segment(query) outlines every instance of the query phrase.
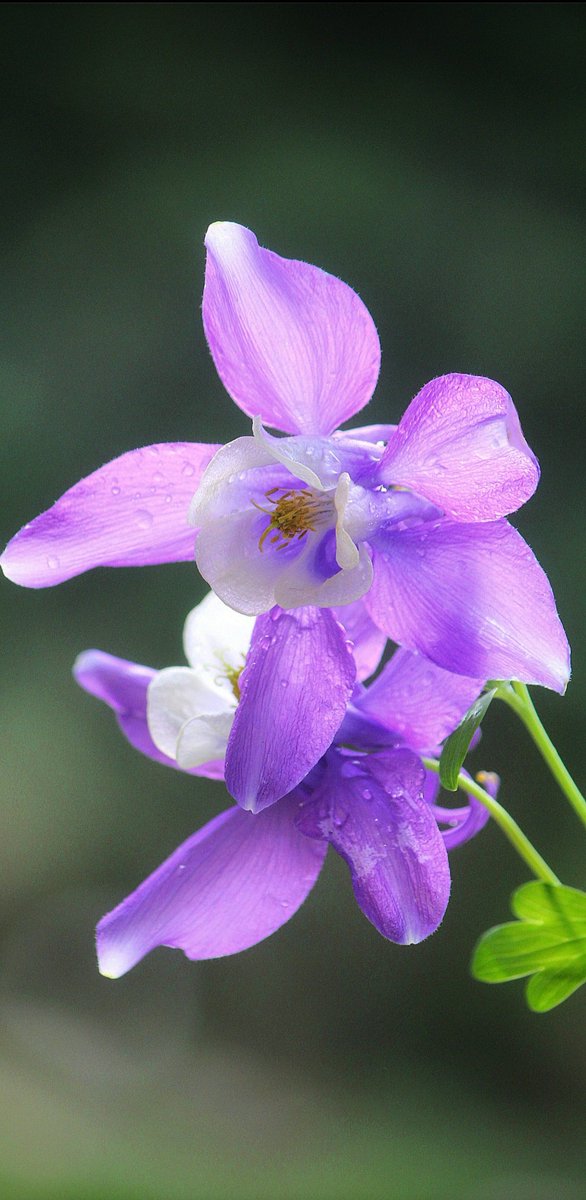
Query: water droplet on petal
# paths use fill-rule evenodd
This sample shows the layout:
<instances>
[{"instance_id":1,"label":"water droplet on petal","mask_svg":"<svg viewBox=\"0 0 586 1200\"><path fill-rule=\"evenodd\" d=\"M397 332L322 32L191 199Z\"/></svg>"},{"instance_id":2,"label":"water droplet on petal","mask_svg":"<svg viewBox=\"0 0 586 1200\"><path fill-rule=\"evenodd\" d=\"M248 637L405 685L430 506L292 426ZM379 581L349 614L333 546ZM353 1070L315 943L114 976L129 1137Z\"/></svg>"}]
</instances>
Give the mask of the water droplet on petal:
<instances>
[{"instance_id":1,"label":"water droplet on petal","mask_svg":"<svg viewBox=\"0 0 586 1200\"><path fill-rule=\"evenodd\" d=\"M55 556L48 556L46 560L47 566L50 570L55 570L59 568L60 563L59 559Z\"/></svg>"},{"instance_id":2,"label":"water droplet on petal","mask_svg":"<svg viewBox=\"0 0 586 1200\"><path fill-rule=\"evenodd\" d=\"M154 519L152 513L144 509L136 510L135 516L138 526L142 529L148 529L152 527Z\"/></svg>"},{"instance_id":3,"label":"water droplet on petal","mask_svg":"<svg viewBox=\"0 0 586 1200\"><path fill-rule=\"evenodd\" d=\"M368 801L372 799L372 791L367 788L365 788L362 792L363 800L364 798L367 802Z\"/></svg>"},{"instance_id":4,"label":"water droplet on petal","mask_svg":"<svg viewBox=\"0 0 586 1200\"><path fill-rule=\"evenodd\" d=\"M112 486L111 489L111 494L115 496L120 494L121 490L122 489L118 486Z\"/></svg>"},{"instance_id":5,"label":"water droplet on petal","mask_svg":"<svg viewBox=\"0 0 586 1200\"><path fill-rule=\"evenodd\" d=\"M186 461L182 468L182 475L189 477L195 475L195 470L194 466L190 462Z\"/></svg>"}]
</instances>

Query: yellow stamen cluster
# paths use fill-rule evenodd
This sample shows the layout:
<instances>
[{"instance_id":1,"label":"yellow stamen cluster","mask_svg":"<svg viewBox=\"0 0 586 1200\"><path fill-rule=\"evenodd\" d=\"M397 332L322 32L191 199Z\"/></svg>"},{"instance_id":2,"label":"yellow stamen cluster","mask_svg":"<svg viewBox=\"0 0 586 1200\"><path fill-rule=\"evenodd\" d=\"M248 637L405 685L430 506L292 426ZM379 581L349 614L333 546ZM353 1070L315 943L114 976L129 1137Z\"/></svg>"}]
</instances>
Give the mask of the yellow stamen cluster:
<instances>
[{"instance_id":1,"label":"yellow stamen cluster","mask_svg":"<svg viewBox=\"0 0 586 1200\"><path fill-rule=\"evenodd\" d=\"M284 489L280 487L274 487L265 493L266 500L273 506L273 510L264 507L252 500L253 506L270 517L269 523L259 539L259 550L263 550L264 542L273 531L269 541L277 549L284 549L294 537L301 539L310 531L314 531L321 519L330 515L331 503L323 496L315 493L308 489Z\"/></svg>"},{"instance_id":2,"label":"yellow stamen cluster","mask_svg":"<svg viewBox=\"0 0 586 1200\"><path fill-rule=\"evenodd\" d=\"M232 666L222 656L221 660L222 668L221 673L216 676L215 682L220 685L223 680L227 680L231 687L233 694L239 703L241 695L239 680L245 665L244 658L240 666Z\"/></svg>"},{"instance_id":3,"label":"yellow stamen cluster","mask_svg":"<svg viewBox=\"0 0 586 1200\"><path fill-rule=\"evenodd\" d=\"M230 684L234 695L237 701L240 702L241 695L239 681L241 675L244 668L244 663L241 667L237 668L226 666L225 676Z\"/></svg>"}]
</instances>

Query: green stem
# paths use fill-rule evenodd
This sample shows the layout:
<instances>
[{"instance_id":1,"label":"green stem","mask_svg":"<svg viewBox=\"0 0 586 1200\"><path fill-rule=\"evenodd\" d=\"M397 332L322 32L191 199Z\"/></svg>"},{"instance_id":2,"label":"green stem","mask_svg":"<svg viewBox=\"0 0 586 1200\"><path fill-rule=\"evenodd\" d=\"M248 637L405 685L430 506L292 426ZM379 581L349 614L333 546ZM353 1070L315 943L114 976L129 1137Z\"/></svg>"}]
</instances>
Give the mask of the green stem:
<instances>
[{"instance_id":1,"label":"green stem","mask_svg":"<svg viewBox=\"0 0 586 1200\"><path fill-rule=\"evenodd\" d=\"M458 788L476 799L486 807L495 821L500 827L517 852L537 878L544 882L557 885L561 882L515 821L501 804L476 782L462 772L458 775ZM421 761L427 769L439 774L439 760L423 757Z\"/></svg>"},{"instance_id":2,"label":"green stem","mask_svg":"<svg viewBox=\"0 0 586 1200\"><path fill-rule=\"evenodd\" d=\"M581 821L586 827L586 800L575 783L548 735L536 711L526 684L515 681L510 684L500 684L497 691L497 697L509 705L517 714L527 729L553 776Z\"/></svg>"}]
</instances>

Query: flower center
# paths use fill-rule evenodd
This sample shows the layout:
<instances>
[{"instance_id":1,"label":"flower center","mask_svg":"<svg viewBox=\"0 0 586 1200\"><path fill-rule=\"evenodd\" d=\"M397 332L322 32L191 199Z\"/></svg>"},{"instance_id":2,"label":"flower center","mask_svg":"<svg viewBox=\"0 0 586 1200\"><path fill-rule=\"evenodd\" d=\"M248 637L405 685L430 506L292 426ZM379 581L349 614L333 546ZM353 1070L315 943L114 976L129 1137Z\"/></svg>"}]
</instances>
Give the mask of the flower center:
<instances>
[{"instance_id":1,"label":"flower center","mask_svg":"<svg viewBox=\"0 0 586 1200\"><path fill-rule=\"evenodd\" d=\"M269 541L277 549L284 549L295 536L301 540L310 531L314 531L323 520L331 517L333 510L331 500L320 493L316 493L309 489L287 489L275 487L265 493L265 497L272 508L266 508L253 501L253 506L270 517L270 521L261 535L258 545L262 552L266 538L271 534Z\"/></svg>"}]
</instances>

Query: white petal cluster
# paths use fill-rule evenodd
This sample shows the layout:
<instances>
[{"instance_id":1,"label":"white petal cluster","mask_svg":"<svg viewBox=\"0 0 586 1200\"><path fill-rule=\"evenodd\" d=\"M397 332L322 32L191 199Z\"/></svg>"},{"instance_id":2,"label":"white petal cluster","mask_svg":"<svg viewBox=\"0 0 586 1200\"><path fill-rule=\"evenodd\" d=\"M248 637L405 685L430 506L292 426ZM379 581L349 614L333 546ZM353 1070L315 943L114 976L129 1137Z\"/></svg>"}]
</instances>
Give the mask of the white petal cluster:
<instances>
[{"instance_id":1,"label":"white petal cluster","mask_svg":"<svg viewBox=\"0 0 586 1200\"><path fill-rule=\"evenodd\" d=\"M147 700L147 720L151 737L159 750L176 761L181 768L190 769L224 757L237 702L234 682L243 666L250 643L254 620L229 608L212 592L188 614L182 639L189 667L172 667L160 671L149 686Z\"/></svg>"}]
</instances>

